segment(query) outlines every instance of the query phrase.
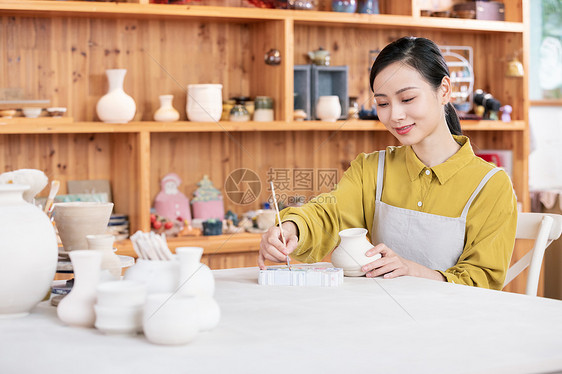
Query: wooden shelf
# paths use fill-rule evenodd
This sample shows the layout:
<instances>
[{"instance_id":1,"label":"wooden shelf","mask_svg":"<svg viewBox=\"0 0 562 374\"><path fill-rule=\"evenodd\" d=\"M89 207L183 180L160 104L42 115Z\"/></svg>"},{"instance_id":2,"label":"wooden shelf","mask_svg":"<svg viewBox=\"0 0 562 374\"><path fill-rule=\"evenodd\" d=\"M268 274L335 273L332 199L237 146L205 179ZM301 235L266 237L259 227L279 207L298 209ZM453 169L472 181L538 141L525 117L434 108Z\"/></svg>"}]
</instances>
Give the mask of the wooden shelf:
<instances>
[{"instance_id":1,"label":"wooden shelf","mask_svg":"<svg viewBox=\"0 0 562 374\"><path fill-rule=\"evenodd\" d=\"M240 234L208 236L169 238L167 240L169 248L174 252L177 247L187 246L204 247L204 255L227 254L254 252L257 253L261 239L261 234L245 233ZM124 240L115 243L117 254L137 257L134 251L130 240Z\"/></svg>"},{"instance_id":2,"label":"wooden shelf","mask_svg":"<svg viewBox=\"0 0 562 374\"><path fill-rule=\"evenodd\" d=\"M5 13L12 14L31 13L35 16L66 16L134 18L190 18L196 20L203 19L207 21L214 20L237 22L253 22L267 20L291 20L298 24L314 25L343 26L353 26L373 28L387 27L398 28L414 28L469 31L474 32L505 32L522 33L525 27L523 23L513 22L427 17L414 17L383 14L377 15L320 11L307 11L234 7L199 6L193 5L147 4L100 2L66 1L6 0L0 2L0 9Z\"/></svg>"},{"instance_id":3,"label":"wooden shelf","mask_svg":"<svg viewBox=\"0 0 562 374\"><path fill-rule=\"evenodd\" d=\"M331 122L316 121L288 122L231 122L227 121L215 123L207 123L183 121L171 123L151 122L132 122L125 124L110 124L99 122L74 122L70 119L60 118L51 118L25 119L0 120L0 134L48 134L101 133L132 133L147 132L152 133L195 132L199 133L208 132L262 132L285 131L386 131L385 127L378 121L370 121L354 120ZM521 131L525 129L525 121L514 121L507 123L499 121L470 121L461 121L462 130L471 131Z\"/></svg>"}]
</instances>

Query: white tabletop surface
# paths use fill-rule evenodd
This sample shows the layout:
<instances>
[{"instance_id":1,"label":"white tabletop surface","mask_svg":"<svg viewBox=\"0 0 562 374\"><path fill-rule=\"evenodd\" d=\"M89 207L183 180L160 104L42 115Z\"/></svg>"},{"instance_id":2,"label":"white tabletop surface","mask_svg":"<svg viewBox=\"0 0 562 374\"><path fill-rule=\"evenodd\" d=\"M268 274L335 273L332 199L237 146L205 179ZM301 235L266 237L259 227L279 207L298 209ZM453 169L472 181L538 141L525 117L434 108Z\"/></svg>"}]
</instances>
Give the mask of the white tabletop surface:
<instances>
[{"instance_id":1,"label":"white tabletop surface","mask_svg":"<svg viewBox=\"0 0 562 374\"><path fill-rule=\"evenodd\" d=\"M221 322L215 330L199 334L193 342L184 346L159 346L151 344L141 335L132 337L105 335L94 329L73 328L64 325L56 318L56 309L43 302L27 317L0 321L0 373L46 373L54 371L76 373L357 373L528 373L562 371L562 301L513 294L408 277L391 280L359 278L346 278L341 288L266 287L257 285L257 268L215 270L217 300L222 310Z\"/></svg>"}]
</instances>

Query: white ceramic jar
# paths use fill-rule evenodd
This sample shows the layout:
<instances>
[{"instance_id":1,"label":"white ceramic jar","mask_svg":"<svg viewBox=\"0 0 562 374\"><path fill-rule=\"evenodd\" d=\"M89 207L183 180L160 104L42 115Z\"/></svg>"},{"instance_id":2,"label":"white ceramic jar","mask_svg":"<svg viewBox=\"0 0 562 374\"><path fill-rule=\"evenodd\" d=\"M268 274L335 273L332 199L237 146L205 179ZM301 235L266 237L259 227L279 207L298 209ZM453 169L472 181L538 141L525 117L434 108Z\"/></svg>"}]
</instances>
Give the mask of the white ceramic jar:
<instances>
[{"instance_id":1,"label":"white ceramic jar","mask_svg":"<svg viewBox=\"0 0 562 374\"><path fill-rule=\"evenodd\" d=\"M179 113L172 105L173 95L159 95L160 104L160 108L155 112L154 116L154 120L160 122L172 122L177 121L180 117Z\"/></svg>"},{"instance_id":2,"label":"white ceramic jar","mask_svg":"<svg viewBox=\"0 0 562 374\"><path fill-rule=\"evenodd\" d=\"M340 101L338 96L320 96L316 108L316 115L320 120L330 122L335 122L341 115L341 106Z\"/></svg>"},{"instance_id":3,"label":"white ceramic jar","mask_svg":"<svg viewBox=\"0 0 562 374\"><path fill-rule=\"evenodd\" d=\"M133 280L138 281L146 285L148 294L174 292L178 286L179 282L179 273L180 265L177 260L163 261L138 259L135 265L131 266L125 273L124 278L126 280Z\"/></svg>"},{"instance_id":4,"label":"white ceramic jar","mask_svg":"<svg viewBox=\"0 0 562 374\"><path fill-rule=\"evenodd\" d=\"M49 290L56 271L58 252L55 231L47 216L37 207L24 201L22 194L29 186L8 184L0 186L0 285L0 318L25 316L43 299Z\"/></svg>"},{"instance_id":5,"label":"white ceramic jar","mask_svg":"<svg viewBox=\"0 0 562 374\"><path fill-rule=\"evenodd\" d=\"M187 116L190 121L201 122L218 122L222 113L222 84L192 84L188 86L187 104L186 107Z\"/></svg>"},{"instance_id":6,"label":"white ceramic jar","mask_svg":"<svg viewBox=\"0 0 562 374\"><path fill-rule=\"evenodd\" d=\"M351 229L342 230L339 234L341 239L340 243L332 253L331 257L331 261L334 266L343 269L345 276L361 276L365 275L365 272L361 271L361 267L381 257L380 253L371 257L365 255L366 252L374 246L366 239L367 230L363 228L349 228Z\"/></svg>"},{"instance_id":7,"label":"white ceramic jar","mask_svg":"<svg viewBox=\"0 0 562 374\"><path fill-rule=\"evenodd\" d=\"M125 69L106 69L106 74L109 84L109 88L108 93L99 100L96 106L96 112L101 121L108 123L127 123L133 119L136 111L136 105L134 99L125 93L123 89L124 80L127 70Z\"/></svg>"}]
</instances>

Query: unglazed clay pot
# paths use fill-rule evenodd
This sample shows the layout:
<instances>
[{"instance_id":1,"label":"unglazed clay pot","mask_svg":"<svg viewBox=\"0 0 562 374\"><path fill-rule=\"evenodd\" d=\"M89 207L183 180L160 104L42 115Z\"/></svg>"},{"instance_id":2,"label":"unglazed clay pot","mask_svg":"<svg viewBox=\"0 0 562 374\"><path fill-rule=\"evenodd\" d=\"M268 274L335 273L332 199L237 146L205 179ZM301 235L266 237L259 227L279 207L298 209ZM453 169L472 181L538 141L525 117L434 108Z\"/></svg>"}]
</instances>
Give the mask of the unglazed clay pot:
<instances>
[{"instance_id":1,"label":"unglazed clay pot","mask_svg":"<svg viewBox=\"0 0 562 374\"><path fill-rule=\"evenodd\" d=\"M218 122L222 113L222 84L192 84L188 86L188 93L186 110L189 121L204 122Z\"/></svg>"},{"instance_id":2,"label":"unglazed clay pot","mask_svg":"<svg viewBox=\"0 0 562 374\"><path fill-rule=\"evenodd\" d=\"M58 203L54 204L54 220L65 251L68 252L78 249L89 249L86 237L87 235L104 234L106 230L113 207L113 203L83 202L69 202L65 203Z\"/></svg>"},{"instance_id":3,"label":"unglazed clay pot","mask_svg":"<svg viewBox=\"0 0 562 374\"><path fill-rule=\"evenodd\" d=\"M23 193L29 186L10 184L0 186L0 285L0 318L25 316L42 300L50 288L57 267L57 244L55 231L47 216L37 207L23 200Z\"/></svg>"},{"instance_id":4,"label":"unglazed clay pot","mask_svg":"<svg viewBox=\"0 0 562 374\"><path fill-rule=\"evenodd\" d=\"M96 250L102 254L102 263L101 265L102 271L107 271L114 280L120 279L122 269L121 268L121 262L118 256L113 251L114 236L110 234L97 234L95 235L87 235L86 238L89 250ZM104 278L102 274L102 279Z\"/></svg>"},{"instance_id":5,"label":"unglazed clay pot","mask_svg":"<svg viewBox=\"0 0 562 374\"><path fill-rule=\"evenodd\" d=\"M94 327L96 317L94 307L97 295L97 288L100 278L102 255L100 252L89 250L75 250L69 254L72 264L75 277L74 285L70 293L61 300L57 308L57 316L65 323L72 326L85 327Z\"/></svg>"},{"instance_id":6,"label":"unglazed clay pot","mask_svg":"<svg viewBox=\"0 0 562 374\"><path fill-rule=\"evenodd\" d=\"M349 228L351 229L342 230L339 234L341 239L340 243L333 252L331 257L331 261L334 266L343 269L345 276L364 276L365 272L361 271L361 267L381 257L380 253L371 257L366 256L365 253L374 246L366 239L367 230L363 228Z\"/></svg>"},{"instance_id":7,"label":"unglazed clay pot","mask_svg":"<svg viewBox=\"0 0 562 374\"><path fill-rule=\"evenodd\" d=\"M341 115L341 105L338 96L320 96L316 108L316 115L320 120L330 122L335 122Z\"/></svg>"},{"instance_id":8,"label":"unglazed clay pot","mask_svg":"<svg viewBox=\"0 0 562 374\"><path fill-rule=\"evenodd\" d=\"M108 93L99 100L96 106L96 111L98 116L103 122L110 123L127 123L133 119L136 111L136 104L132 97L126 94L123 89L124 78L127 71L126 69L107 69L106 73L109 84L109 88Z\"/></svg>"}]
</instances>

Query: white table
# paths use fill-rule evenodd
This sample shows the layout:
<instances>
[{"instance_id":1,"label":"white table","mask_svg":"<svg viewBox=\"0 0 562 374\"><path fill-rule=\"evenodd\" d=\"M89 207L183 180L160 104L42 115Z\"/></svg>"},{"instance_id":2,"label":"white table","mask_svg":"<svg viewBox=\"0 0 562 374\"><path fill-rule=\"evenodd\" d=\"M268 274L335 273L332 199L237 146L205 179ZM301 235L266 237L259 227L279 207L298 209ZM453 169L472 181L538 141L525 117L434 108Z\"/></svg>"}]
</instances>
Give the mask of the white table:
<instances>
[{"instance_id":1,"label":"white table","mask_svg":"<svg viewBox=\"0 0 562 374\"><path fill-rule=\"evenodd\" d=\"M104 335L96 330L66 327L57 319L55 308L46 303L40 304L29 317L0 321L0 373L29 373L63 371L75 373L326 373L392 372L407 373L474 373L479 372L508 373L550 372L562 369L562 302L408 277L391 280L359 278L346 278L341 288L326 288L265 287L257 284L257 267L214 271L217 282L216 297L222 311L222 320L216 330L200 334L190 345L169 347L152 345L141 335L133 337Z\"/></svg>"}]
</instances>

